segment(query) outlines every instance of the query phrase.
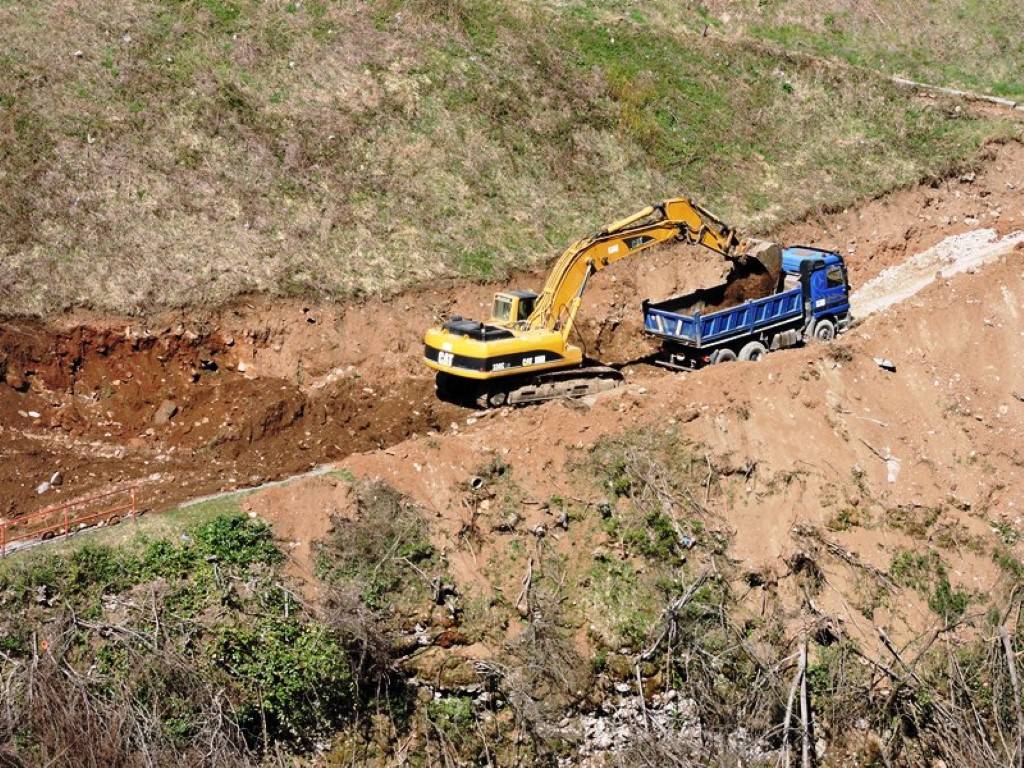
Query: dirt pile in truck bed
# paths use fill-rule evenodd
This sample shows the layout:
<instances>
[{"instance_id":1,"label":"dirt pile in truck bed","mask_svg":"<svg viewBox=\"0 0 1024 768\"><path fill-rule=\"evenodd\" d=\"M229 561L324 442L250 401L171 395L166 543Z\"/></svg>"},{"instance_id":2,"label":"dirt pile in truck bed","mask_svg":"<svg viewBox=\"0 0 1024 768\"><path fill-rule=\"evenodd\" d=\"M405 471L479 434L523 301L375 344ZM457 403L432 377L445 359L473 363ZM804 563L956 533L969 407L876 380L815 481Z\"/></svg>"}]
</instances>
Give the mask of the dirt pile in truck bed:
<instances>
[{"instance_id":1,"label":"dirt pile in truck bed","mask_svg":"<svg viewBox=\"0 0 1024 768\"><path fill-rule=\"evenodd\" d=\"M717 311L740 305L747 301L763 298L773 294L778 290L781 278L781 265L767 265L759 260L752 259L745 262L737 262L730 272L724 285L720 301L706 303L703 312Z\"/></svg>"}]
</instances>

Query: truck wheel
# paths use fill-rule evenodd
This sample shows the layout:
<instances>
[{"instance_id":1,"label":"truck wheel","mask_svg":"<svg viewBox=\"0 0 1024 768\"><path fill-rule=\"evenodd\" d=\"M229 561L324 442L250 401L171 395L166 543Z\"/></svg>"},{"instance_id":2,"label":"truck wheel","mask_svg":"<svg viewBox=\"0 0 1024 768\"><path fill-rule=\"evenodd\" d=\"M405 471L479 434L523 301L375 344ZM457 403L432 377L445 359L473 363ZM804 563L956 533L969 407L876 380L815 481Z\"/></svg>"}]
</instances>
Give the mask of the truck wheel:
<instances>
[{"instance_id":1,"label":"truck wheel","mask_svg":"<svg viewBox=\"0 0 1024 768\"><path fill-rule=\"evenodd\" d=\"M716 351L711 355L710 362L713 365L735 361L737 358L736 354L732 350L723 348Z\"/></svg>"},{"instance_id":2,"label":"truck wheel","mask_svg":"<svg viewBox=\"0 0 1024 768\"><path fill-rule=\"evenodd\" d=\"M767 352L765 345L757 341L751 341L741 348L738 359L742 361L759 361Z\"/></svg>"},{"instance_id":3,"label":"truck wheel","mask_svg":"<svg viewBox=\"0 0 1024 768\"><path fill-rule=\"evenodd\" d=\"M827 342L833 340L835 336L835 325L830 319L823 319L814 324L813 338L818 341Z\"/></svg>"}]
</instances>

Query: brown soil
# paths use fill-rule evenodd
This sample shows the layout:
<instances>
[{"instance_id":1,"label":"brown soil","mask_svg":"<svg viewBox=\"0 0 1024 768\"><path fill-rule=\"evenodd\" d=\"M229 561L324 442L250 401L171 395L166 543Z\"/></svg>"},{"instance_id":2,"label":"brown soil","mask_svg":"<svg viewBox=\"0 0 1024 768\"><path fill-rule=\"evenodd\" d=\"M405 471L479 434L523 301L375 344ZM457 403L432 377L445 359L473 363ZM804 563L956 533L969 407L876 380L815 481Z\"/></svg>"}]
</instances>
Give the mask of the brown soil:
<instances>
[{"instance_id":1,"label":"brown soil","mask_svg":"<svg viewBox=\"0 0 1024 768\"><path fill-rule=\"evenodd\" d=\"M990 555L1001 530L1024 531L1019 512L1024 500L1020 469L1024 460L1024 372L1014 363L1023 331L1024 275L1018 251L980 272L937 282L912 299L859 325L836 344L779 352L758 363L713 367L691 375L673 375L643 366L627 366L628 387L583 403L555 402L525 409L469 414L439 434L406 440L382 450L350 455L342 465L363 480L383 479L411 497L427 512L434 535L461 589L468 594L518 594L523 568L500 566L513 538L532 551L541 525L546 545L573 563L590 563L593 549L608 543L591 518L562 531L545 501L555 496L593 504L602 493L570 469L599 438L637 427L675 427L707 450L723 476L723 500L716 509L734 535L729 554L764 583L747 596L755 613L765 597L781 599L794 622L804 620L805 599L792 565L796 552L810 553L823 568L826 583L812 610L834 617L845 630L871 647L881 626L891 637L906 641L938 620L918 594L905 589L867 618L859 596L867 572L829 554L824 542L800 533L811 529L859 562L886 572L897 548L940 547L952 584L977 596L998 594L1008 584ZM825 217L822 229L839 233L853 220L861 223L859 244L846 253L856 285L950 235L979 227L978 218L952 219L984 207L1001 212L985 220L1001 233L1024 228L1024 213L1010 186L1024 168L1024 150L1015 144L995 150L995 160L972 178L902 192L854 211ZM595 278L587 309L584 334L603 355L635 356L638 346L636 296L665 297L722 279L726 266L694 250L677 247L626 270L613 268ZM526 498L516 530L506 531L466 484L494 456L506 462ZM289 498L289 514L325 519L318 480L297 482ZM927 532L910 531L893 522L901 510L941 508L940 519ZM489 291L486 286L462 292L453 308L464 314L482 314ZM793 225L788 242L831 244L810 222ZM867 509L861 522L836 525L837 514ZM951 212L921 220L915 208L927 200L930 209ZM876 356L896 362L895 374L876 365ZM889 246L896 231L905 247Z\"/></svg>"},{"instance_id":2,"label":"brown soil","mask_svg":"<svg viewBox=\"0 0 1024 768\"><path fill-rule=\"evenodd\" d=\"M348 315L281 305L235 311L204 322L139 324L68 320L56 327L19 323L0 328L0 359L10 386L0 386L0 458L5 470L0 477L0 491L5 505L0 514L9 518L127 480L142 483L144 503L158 507L204 493L255 484L298 472L358 451L383 446L448 423L455 410L435 400L431 378L407 365L407 375L379 378L361 350L368 349L374 334L346 332L352 323ZM36 487L59 470L64 483L37 498ZM163 423L156 413L165 403L174 403L175 414ZM347 348L335 356L342 338Z\"/></svg>"},{"instance_id":3,"label":"brown soil","mask_svg":"<svg viewBox=\"0 0 1024 768\"><path fill-rule=\"evenodd\" d=\"M586 524L564 535L554 527L552 512L539 503L555 495L598 502L600 490L582 483L570 468L599 438L641 426L676 426L696 443L706 446L729 477L730 500L719 509L735 536L729 553L751 572L772 574L770 590L788 594L795 617L800 595L792 583L789 558L811 544L793 533L796 525L810 525L866 563L885 571L897 546L917 548L923 541L886 523L896 509L923 506L943 507L941 524L925 536L931 542L944 530L960 542L944 550L953 584L983 595L997 592L1001 576L986 548L979 551L969 542L981 536L989 548L995 524L1023 527L1017 512L1024 503L1020 470L1024 457L1024 406L1013 394L1024 390L1024 371L1000 363L1013 359L1024 325L1016 306L1024 296L1024 277L1019 260L1008 260L977 275L966 275L928 289L919 300L869 320L832 347L817 346L774 354L761 363L723 366L684 376L638 374L624 392L601 395L588 405L555 402L528 409L496 412L447 432L439 439L411 439L384 451L352 455L342 464L360 478L383 479L416 500L427 512L456 579L470 592L489 584L508 595L523 574L487 570L492 557L505 551L509 535L532 540L526 532L545 525L549 545L570 558L586 558L597 541ZM508 463L529 499L518 534L493 535L478 547L467 546L463 534L473 521L466 483L492 455ZM909 592L889 609L879 608L872 622L850 606L858 570L821 555L829 587L817 600L818 609L841 618L850 633L870 644L877 638L872 626L884 626L892 637L907 638L934 619L918 598ZM872 523L831 532L827 526L847 503L876 509ZM879 355L896 361L897 373L888 373L872 360ZM890 482L887 455L899 459L899 474ZM978 306L986 307L984 324L977 318ZM753 468L729 475L729 468Z\"/></svg>"},{"instance_id":4,"label":"brown soil","mask_svg":"<svg viewBox=\"0 0 1024 768\"><path fill-rule=\"evenodd\" d=\"M461 584L486 584L489 549L467 550L460 537L468 520L464 482L492 455L505 459L532 500L591 495L565 468L600 436L643 424L681 424L687 435L720 457L755 466L723 513L736 533L732 554L750 566L787 578L787 557L803 543L790 532L797 522L823 526L836 511L828 499L855 492L886 509L915 504L945 504L957 536L982 536L996 523L1018 526L1024 444L1019 357L1024 292L1018 251L999 267L937 283L908 303L864 322L834 348L814 347L774 354L759 364L734 364L679 377L642 364L626 367L628 387L587 404L559 403L479 415L438 402L419 353L423 329L444 315L484 316L496 285L437 285L385 303L376 300L341 307L255 300L221 311L128 320L75 315L47 324L15 322L0 326L0 362L7 385L0 387L0 515L12 517L119 482L140 482L144 504L156 508L212 491L253 485L339 459L360 477L383 477L433 513L432 526ZM974 174L900 192L852 210L816 217L777 232L777 240L843 250L855 286L950 235L989 225L1001 233L1024 228L1019 192L1024 166L1024 146L992 147L990 160ZM637 263L620 263L593 279L578 329L588 354L609 362L636 360L652 348L640 333L640 298L660 299L721 282L729 266L706 251L672 245ZM308 544L346 503L346 493L322 478L255 497L251 509L272 518L308 567ZM828 534L866 561L883 568L905 534L880 524ZM953 581L981 592L991 591L999 577L990 560L965 548L950 554ZM838 562L826 572L835 588L818 602L870 634L862 616L843 607L852 578ZM910 609L877 619L907 629L927 610L910 602ZM553 522L538 502L527 507L522 529ZM555 531L558 547L581 554L588 544ZM65 482L37 497L35 487L59 470ZM157 423L156 413L167 400L178 408L166 423ZM885 455L900 459L899 477L889 483ZM895 375L874 365L876 355L896 361ZM520 285L536 287L543 276L523 274Z\"/></svg>"}]
</instances>

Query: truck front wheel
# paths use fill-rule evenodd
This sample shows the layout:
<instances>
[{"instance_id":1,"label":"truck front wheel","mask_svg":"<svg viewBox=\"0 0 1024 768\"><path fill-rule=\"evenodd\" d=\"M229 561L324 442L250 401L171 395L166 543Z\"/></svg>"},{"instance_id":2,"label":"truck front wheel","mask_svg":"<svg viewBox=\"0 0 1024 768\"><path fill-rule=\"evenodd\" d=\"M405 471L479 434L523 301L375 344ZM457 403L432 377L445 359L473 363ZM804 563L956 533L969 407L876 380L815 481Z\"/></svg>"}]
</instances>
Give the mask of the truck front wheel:
<instances>
[{"instance_id":1,"label":"truck front wheel","mask_svg":"<svg viewBox=\"0 0 1024 768\"><path fill-rule=\"evenodd\" d=\"M742 347L739 353L739 360L744 361L758 361L767 353L767 349L761 342L755 341L751 341Z\"/></svg>"},{"instance_id":2,"label":"truck front wheel","mask_svg":"<svg viewBox=\"0 0 1024 768\"><path fill-rule=\"evenodd\" d=\"M834 339L835 335L835 325L830 319L823 319L816 322L813 331L813 338L818 341L828 342Z\"/></svg>"}]
</instances>

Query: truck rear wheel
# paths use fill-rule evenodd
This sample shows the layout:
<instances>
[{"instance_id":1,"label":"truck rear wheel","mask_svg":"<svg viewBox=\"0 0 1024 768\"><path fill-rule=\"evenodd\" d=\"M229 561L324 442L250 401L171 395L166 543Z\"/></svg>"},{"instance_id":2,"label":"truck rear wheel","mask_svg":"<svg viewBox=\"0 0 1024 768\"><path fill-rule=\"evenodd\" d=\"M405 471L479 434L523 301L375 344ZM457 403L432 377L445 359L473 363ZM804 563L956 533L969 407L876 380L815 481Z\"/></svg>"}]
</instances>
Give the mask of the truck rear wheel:
<instances>
[{"instance_id":1,"label":"truck rear wheel","mask_svg":"<svg viewBox=\"0 0 1024 768\"><path fill-rule=\"evenodd\" d=\"M813 337L816 341L829 342L835 338L835 325L830 319L821 319L814 324Z\"/></svg>"},{"instance_id":2,"label":"truck rear wheel","mask_svg":"<svg viewBox=\"0 0 1024 768\"><path fill-rule=\"evenodd\" d=\"M709 363L713 365L723 363L732 362L736 360L737 358L736 354L731 349L723 348L712 353Z\"/></svg>"},{"instance_id":3,"label":"truck rear wheel","mask_svg":"<svg viewBox=\"0 0 1024 768\"><path fill-rule=\"evenodd\" d=\"M765 345L758 341L751 341L742 347L739 353L739 360L755 362L761 359L767 352Z\"/></svg>"}]
</instances>

